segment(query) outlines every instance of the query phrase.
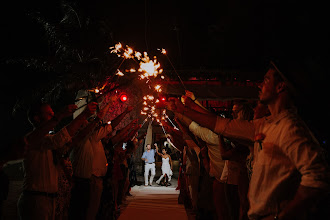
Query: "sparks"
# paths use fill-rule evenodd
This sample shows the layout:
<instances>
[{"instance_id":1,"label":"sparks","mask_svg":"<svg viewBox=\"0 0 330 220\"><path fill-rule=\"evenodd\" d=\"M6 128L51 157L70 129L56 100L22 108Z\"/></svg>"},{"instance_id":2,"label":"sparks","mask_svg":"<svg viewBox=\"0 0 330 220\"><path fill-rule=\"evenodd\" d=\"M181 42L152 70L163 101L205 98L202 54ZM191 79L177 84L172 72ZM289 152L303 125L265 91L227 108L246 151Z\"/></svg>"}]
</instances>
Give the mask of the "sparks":
<instances>
[{"instance_id":1,"label":"sparks","mask_svg":"<svg viewBox=\"0 0 330 220\"><path fill-rule=\"evenodd\" d=\"M134 53L133 49L127 46L127 48L124 53L124 57L127 59L132 58L134 58L133 51Z\"/></svg>"},{"instance_id":2,"label":"sparks","mask_svg":"<svg viewBox=\"0 0 330 220\"><path fill-rule=\"evenodd\" d=\"M118 68L116 74L116 75L120 76L124 76L124 75Z\"/></svg>"},{"instance_id":3,"label":"sparks","mask_svg":"<svg viewBox=\"0 0 330 220\"><path fill-rule=\"evenodd\" d=\"M161 49L156 49L160 51L161 51L162 54L166 54L166 50L163 48Z\"/></svg>"},{"instance_id":4,"label":"sparks","mask_svg":"<svg viewBox=\"0 0 330 220\"><path fill-rule=\"evenodd\" d=\"M116 43L114 47L110 47L109 49L111 50L110 53L119 53L121 48L122 48L122 44L119 42L117 45Z\"/></svg>"},{"instance_id":5,"label":"sparks","mask_svg":"<svg viewBox=\"0 0 330 220\"><path fill-rule=\"evenodd\" d=\"M156 85L155 88L155 89L157 92L161 92L162 90L160 85Z\"/></svg>"}]
</instances>

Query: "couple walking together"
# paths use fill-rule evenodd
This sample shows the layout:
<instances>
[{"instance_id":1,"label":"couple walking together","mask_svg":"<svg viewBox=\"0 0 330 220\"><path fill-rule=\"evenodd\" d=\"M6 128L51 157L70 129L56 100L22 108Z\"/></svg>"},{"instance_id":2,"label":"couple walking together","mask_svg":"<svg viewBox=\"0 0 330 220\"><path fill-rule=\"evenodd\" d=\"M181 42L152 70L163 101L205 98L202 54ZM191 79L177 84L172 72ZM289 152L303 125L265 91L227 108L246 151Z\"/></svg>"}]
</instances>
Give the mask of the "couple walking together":
<instances>
[{"instance_id":1,"label":"couple walking together","mask_svg":"<svg viewBox=\"0 0 330 220\"><path fill-rule=\"evenodd\" d=\"M168 183L171 179L172 174L173 176L172 167L172 162L171 158L169 154L167 154L167 151L165 147L162 149L162 153L159 153L157 144L155 142L154 146L155 145L156 149L151 149L151 145L147 143L147 149L143 154L141 159L146 162L145 163L145 171L144 175L145 179L145 186L152 185L153 179L155 175L155 153L162 157L162 174L160 177L155 183L160 184L160 182L165 176L165 181L167 175L168 179ZM149 173L151 170L150 182L148 185L148 181Z\"/></svg>"}]
</instances>

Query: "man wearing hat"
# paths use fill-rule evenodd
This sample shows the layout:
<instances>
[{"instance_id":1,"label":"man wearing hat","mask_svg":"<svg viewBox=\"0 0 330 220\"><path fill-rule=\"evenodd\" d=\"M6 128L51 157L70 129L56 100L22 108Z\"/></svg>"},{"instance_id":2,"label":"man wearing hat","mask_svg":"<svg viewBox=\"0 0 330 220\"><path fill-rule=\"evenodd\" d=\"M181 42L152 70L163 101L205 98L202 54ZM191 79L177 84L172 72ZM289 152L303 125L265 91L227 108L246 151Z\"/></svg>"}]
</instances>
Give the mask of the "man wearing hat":
<instances>
[{"instance_id":1,"label":"man wearing hat","mask_svg":"<svg viewBox=\"0 0 330 220\"><path fill-rule=\"evenodd\" d=\"M308 215L307 212L324 196L329 193L329 179L330 173L328 165L322 153L322 149L319 144L303 121L298 117L293 101L293 97L298 94L293 85L273 61L270 66L264 77L263 83L260 86L259 98L261 103L267 104L271 114L270 116L251 121L235 120L218 117L215 115L204 115L186 107L177 99L171 99L168 108L173 111L183 114L191 118L201 125L210 129L216 133L231 138L254 142L254 150L255 160L248 194L250 206L248 213L250 219L306 219Z\"/></svg>"}]
</instances>

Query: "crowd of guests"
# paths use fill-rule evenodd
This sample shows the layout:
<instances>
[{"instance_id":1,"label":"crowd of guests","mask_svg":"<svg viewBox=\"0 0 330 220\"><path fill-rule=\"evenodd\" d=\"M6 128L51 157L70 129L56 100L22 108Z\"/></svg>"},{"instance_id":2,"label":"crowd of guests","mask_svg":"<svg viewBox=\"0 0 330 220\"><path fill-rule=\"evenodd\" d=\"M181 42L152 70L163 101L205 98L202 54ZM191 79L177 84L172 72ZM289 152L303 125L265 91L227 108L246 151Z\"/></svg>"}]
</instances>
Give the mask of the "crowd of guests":
<instances>
[{"instance_id":1,"label":"crowd of guests","mask_svg":"<svg viewBox=\"0 0 330 220\"><path fill-rule=\"evenodd\" d=\"M272 62L260 86L259 101L255 103L244 101L236 101L233 106L231 116L224 117L211 112L200 104L193 93L189 91L179 99L170 98L166 108L175 114L175 120L180 129L176 129L169 123L163 123L168 139L180 152L180 168L177 188L180 192L178 202L182 204L200 219L238 220L253 219L322 219L320 210L329 204L330 180L330 172L324 151L306 125L299 117L294 103L295 91L293 86L273 62ZM48 103L39 103L32 106L27 116L34 129L24 137L20 147L22 151L24 170L23 190L18 202L19 219L115 219L121 205L130 192L130 188L136 184L136 172L134 166L134 153L144 137L137 135L141 125L135 119L114 134L114 130L122 120L133 109L129 107L110 122L102 121L107 114L111 114L110 107L116 98L115 95L99 109L100 103L92 102L87 105L84 111L56 132L51 132L64 118L71 117L78 107L71 104L55 114Z\"/></svg>"},{"instance_id":2,"label":"crowd of guests","mask_svg":"<svg viewBox=\"0 0 330 220\"><path fill-rule=\"evenodd\" d=\"M169 124L163 123L171 142L182 152L178 187L180 191L179 200L195 214L197 219L222 219L226 220L263 219L327 219L329 215L328 211L330 207L330 172L325 149L321 148L318 142L307 126L297 114L297 107L295 103L296 92L293 85L275 63L271 62L270 66L260 86L259 101L255 103L238 101L233 105L231 117L224 117L211 112L206 109L199 103L194 94L189 91L180 99L170 98L167 108L174 112L180 130L173 129Z\"/></svg>"},{"instance_id":3,"label":"crowd of guests","mask_svg":"<svg viewBox=\"0 0 330 220\"><path fill-rule=\"evenodd\" d=\"M144 137L138 137L138 130L142 127L138 123L138 119L133 120L121 129L114 130L133 108L130 106L110 122L103 121L106 115L112 114L110 107L118 97L115 93L106 104L102 101L87 103L85 110L64 126L61 126L61 121L72 116L77 109L77 105L68 105L61 111L54 113L50 105L42 102L32 104L28 112L28 120L33 126L33 130L24 136L21 146L16 149L22 151L24 174L22 192L17 203L19 219L57 219L61 220L68 219L117 219L121 204L130 194L130 188L136 184L136 172L134 166L134 153Z\"/></svg>"}]
</instances>

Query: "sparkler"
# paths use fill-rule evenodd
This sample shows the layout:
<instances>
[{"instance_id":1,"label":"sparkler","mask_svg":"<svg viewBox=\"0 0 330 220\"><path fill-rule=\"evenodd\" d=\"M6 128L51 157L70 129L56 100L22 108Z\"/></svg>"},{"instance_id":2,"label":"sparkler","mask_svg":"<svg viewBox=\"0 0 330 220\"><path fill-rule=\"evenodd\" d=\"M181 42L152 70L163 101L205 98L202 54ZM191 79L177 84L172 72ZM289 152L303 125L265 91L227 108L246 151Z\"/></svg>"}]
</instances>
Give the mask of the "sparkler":
<instances>
[{"instance_id":1,"label":"sparkler","mask_svg":"<svg viewBox=\"0 0 330 220\"><path fill-rule=\"evenodd\" d=\"M171 120L168 116L164 113L166 119L168 119L172 125L173 125L174 129L179 130Z\"/></svg>"},{"instance_id":2,"label":"sparkler","mask_svg":"<svg viewBox=\"0 0 330 220\"><path fill-rule=\"evenodd\" d=\"M178 77L185 91L186 90L187 90L181 78L175 68L169 57L168 58L166 50L162 48L163 49L156 49L160 51L162 51L160 52L166 56L174 71Z\"/></svg>"},{"instance_id":3,"label":"sparkler","mask_svg":"<svg viewBox=\"0 0 330 220\"><path fill-rule=\"evenodd\" d=\"M152 77L156 78L158 75L163 73L163 70L158 62L156 56L152 59L148 56L147 52L142 53L135 51L130 47L126 45L124 48L120 42L113 47L110 47L110 53L115 53L118 57L122 57L123 59L117 69L116 75L121 76L125 76L123 72L119 70L124 61L128 59L132 59L139 64L138 70L133 68L125 71L131 73L138 72L139 79L141 80L145 79L145 82L150 90L154 90L158 93L162 91L161 85L156 85L152 86ZM154 119L161 125L163 130L166 136L164 128L161 123L161 120L165 120L168 119L175 129L177 129L173 122L168 117L165 113L163 117L159 118L159 115L155 112L156 108L155 104L160 102L158 98L157 100L153 95L149 94L144 96L141 102L143 102L143 107L141 111L141 115L148 115L146 119L143 122L142 127L146 121L151 117L151 123ZM166 56L178 77L181 83L185 90L186 89L181 78L174 67L174 65L166 54L166 50L162 48L161 53ZM165 78L162 74L161 79Z\"/></svg>"},{"instance_id":4,"label":"sparkler","mask_svg":"<svg viewBox=\"0 0 330 220\"><path fill-rule=\"evenodd\" d=\"M148 119L150 117L146 117L141 125L141 129L145 123Z\"/></svg>"},{"instance_id":5,"label":"sparkler","mask_svg":"<svg viewBox=\"0 0 330 220\"><path fill-rule=\"evenodd\" d=\"M162 124L163 123L159 123L162 128L162 129L167 140L174 148L181 152L172 142L167 136L166 132Z\"/></svg>"}]
</instances>

